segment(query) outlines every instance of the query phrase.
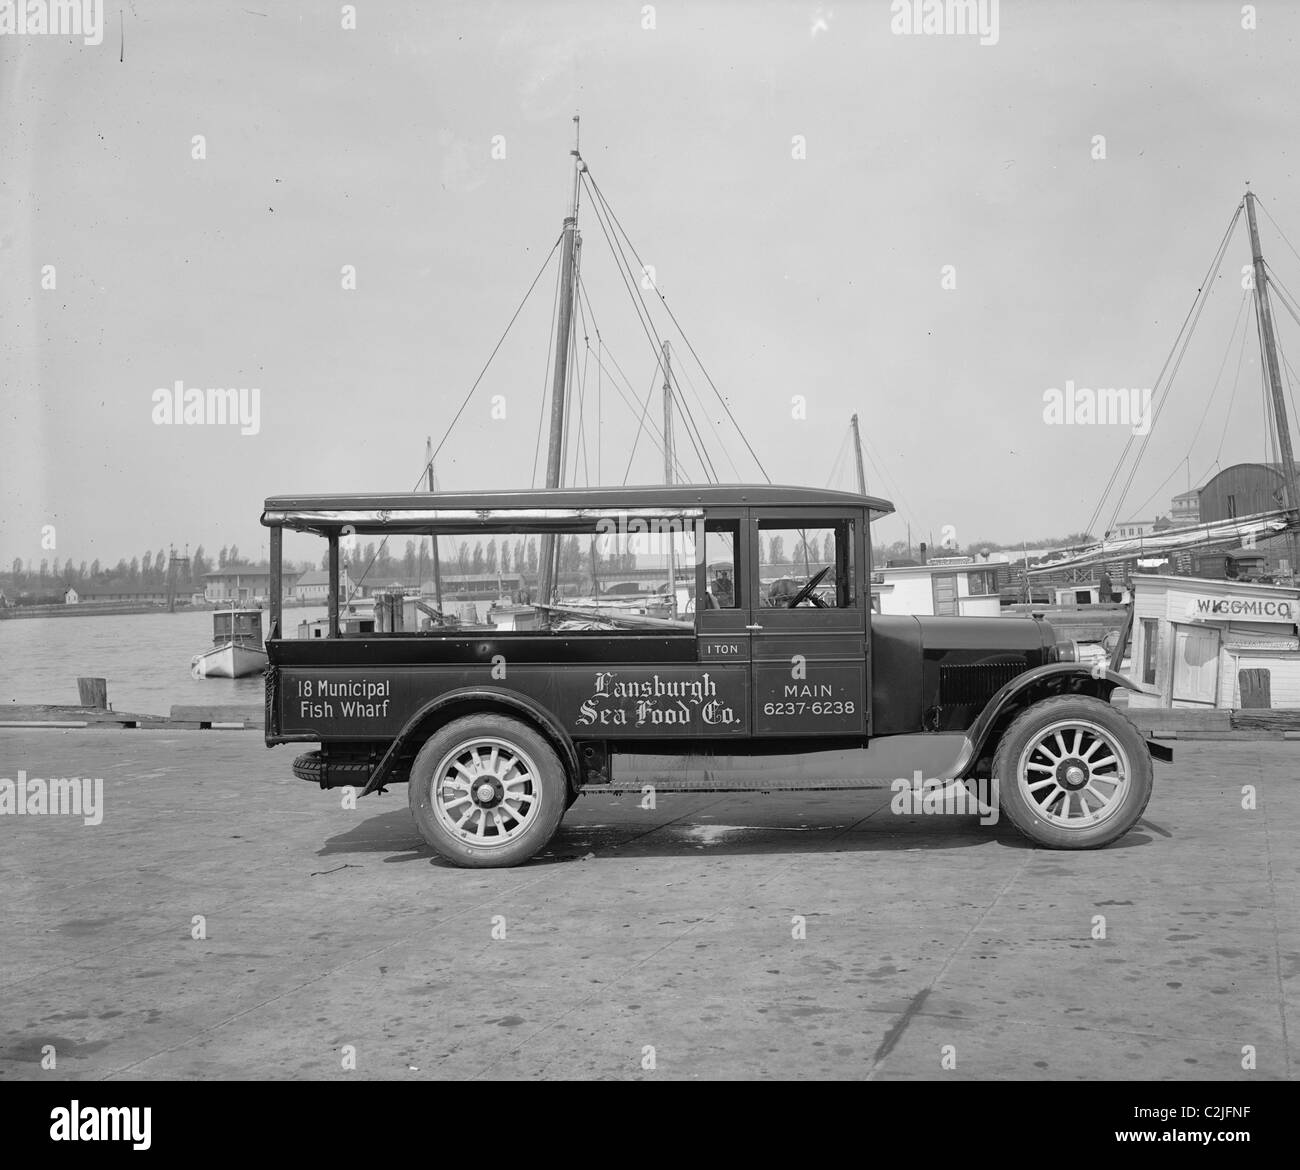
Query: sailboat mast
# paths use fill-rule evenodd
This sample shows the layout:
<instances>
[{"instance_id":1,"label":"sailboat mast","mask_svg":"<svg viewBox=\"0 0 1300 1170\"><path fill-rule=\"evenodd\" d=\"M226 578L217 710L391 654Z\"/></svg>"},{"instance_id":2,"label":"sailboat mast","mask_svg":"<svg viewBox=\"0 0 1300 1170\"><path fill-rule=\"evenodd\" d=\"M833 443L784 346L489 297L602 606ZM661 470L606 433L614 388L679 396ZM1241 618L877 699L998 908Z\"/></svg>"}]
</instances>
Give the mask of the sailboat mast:
<instances>
[{"instance_id":1,"label":"sailboat mast","mask_svg":"<svg viewBox=\"0 0 1300 1170\"><path fill-rule=\"evenodd\" d=\"M1289 513L1288 520L1292 525L1300 525L1300 495L1297 491L1296 470L1290 430L1283 395L1272 313L1267 290L1267 272L1262 253L1256 219L1254 192L1247 190L1245 198L1254 270L1254 289L1263 340L1265 364L1273 406L1284 477L1285 507ZM1293 527L1290 536L1289 574L1294 575L1300 570L1297 560L1298 545L1296 532Z\"/></svg>"},{"instance_id":2,"label":"sailboat mast","mask_svg":"<svg viewBox=\"0 0 1300 1170\"><path fill-rule=\"evenodd\" d=\"M853 435L858 488L859 494L866 495L866 487L861 439L859 429L858 415L854 413L851 417L851 427Z\"/></svg>"},{"instance_id":3,"label":"sailboat mast","mask_svg":"<svg viewBox=\"0 0 1300 1170\"><path fill-rule=\"evenodd\" d=\"M664 380L662 390L663 400L664 458L664 483L670 485L674 483L674 451L672 433L672 397L670 367L671 358L669 341L662 342L662 361ZM675 618L677 614L675 577L676 570L673 540L675 534L671 530L667 532L668 546L667 552L668 568L668 596L670 608L670 616Z\"/></svg>"},{"instance_id":4,"label":"sailboat mast","mask_svg":"<svg viewBox=\"0 0 1300 1170\"><path fill-rule=\"evenodd\" d=\"M664 375L664 380L662 389L663 399L664 463L664 484L674 484L672 425L672 398L670 374L670 344L666 339L662 344L662 364Z\"/></svg>"},{"instance_id":5,"label":"sailboat mast","mask_svg":"<svg viewBox=\"0 0 1300 1170\"><path fill-rule=\"evenodd\" d=\"M431 536L432 567L434 579L435 605L439 613L442 614L442 601L440 575L439 538L435 531ZM433 462L433 452L431 436L426 436L426 445L427 491L432 492L436 491L436 483Z\"/></svg>"},{"instance_id":6,"label":"sailboat mast","mask_svg":"<svg viewBox=\"0 0 1300 1170\"><path fill-rule=\"evenodd\" d=\"M561 264L561 284L555 346L555 362L551 396L550 428L545 486L549 489L560 487L563 469L564 427L569 352L571 343L577 242L577 217L581 162L579 151L579 117L574 115L575 147L570 153L573 160L573 184L569 215L564 219ZM550 605L556 585L556 539L553 533L545 533L542 538L539 553L539 602Z\"/></svg>"}]
</instances>

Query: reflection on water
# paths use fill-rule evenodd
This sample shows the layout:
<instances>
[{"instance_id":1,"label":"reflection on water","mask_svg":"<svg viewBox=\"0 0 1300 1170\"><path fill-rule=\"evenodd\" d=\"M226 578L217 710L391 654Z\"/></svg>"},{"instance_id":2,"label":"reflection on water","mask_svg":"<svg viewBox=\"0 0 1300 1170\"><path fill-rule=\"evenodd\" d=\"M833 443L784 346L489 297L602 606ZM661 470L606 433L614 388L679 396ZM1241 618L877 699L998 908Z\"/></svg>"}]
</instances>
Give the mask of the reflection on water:
<instances>
[{"instance_id":1,"label":"reflection on water","mask_svg":"<svg viewBox=\"0 0 1300 1170\"><path fill-rule=\"evenodd\" d=\"M78 701L77 676L106 677L109 702L115 710L166 715L173 704L244 704L261 702L263 691L261 674L241 679L193 679L189 673L192 656L211 646L213 618L210 610L163 613L0 620L0 702L5 705L46 703L75 705ZM296 636L299 620L325 617L325 607L304 607L285 610L285 625L290 636ZM268 612L264 616L264 633L270 632Z\"/></svg>"}]
</instances>

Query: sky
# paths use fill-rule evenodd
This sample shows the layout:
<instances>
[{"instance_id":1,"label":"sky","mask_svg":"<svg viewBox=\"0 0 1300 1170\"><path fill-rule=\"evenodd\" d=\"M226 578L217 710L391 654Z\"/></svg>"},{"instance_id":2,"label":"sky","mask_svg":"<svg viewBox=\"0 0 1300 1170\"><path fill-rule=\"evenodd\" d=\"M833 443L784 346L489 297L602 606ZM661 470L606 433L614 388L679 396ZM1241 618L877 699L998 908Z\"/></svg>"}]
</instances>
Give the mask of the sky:
<instances>
[{"instance_id":1,"label":"sky","mask_svg":"<svg viewBox=\"0 0 1300 1170\"><path fill-rule=\"evenodd\" d=\"M686 402L722 480L762 480L727 411L774 482L853 488L851 462L836 458L855 412L867 447L867 491L895 502L875 539L1034 540L1084 529L1131 434L1127 423L1046 422L1044 393L1067 386L1152 388L1249 181L1261 200L1263 248L1283 286L1300 290L1300 178L1294 172L1300 3L1262 2L1249 14L1227 0L998 3L995 36L900 31L891 3L384 2L334 3L112 1L99 45L80 37L0 34L0 560L117 560L168 544L263 551L262 500L286 493L406 490L416 485L432 435L440 487L467 491L535 484L557 272L553 258L449 435L447 431L560 232L572 188L573 114L581 114L581 156L684 331L670 336ZM1254 323L1241 310L1249 243L1241 223L1125 500L1110 499L1102 519L1152 518L1213 468L1268 455ZM578 325L569 482L658 482L664 461L615 385L659 422L656 359L585 192L579 210L585 312ZM257 426L159 422L155 390L183 386L257 389ZM1300 367L1300 327L1276 309L1283 355ZM681 422L676 439L688 478L704 478Z\"/></svg>"}]
</instances>

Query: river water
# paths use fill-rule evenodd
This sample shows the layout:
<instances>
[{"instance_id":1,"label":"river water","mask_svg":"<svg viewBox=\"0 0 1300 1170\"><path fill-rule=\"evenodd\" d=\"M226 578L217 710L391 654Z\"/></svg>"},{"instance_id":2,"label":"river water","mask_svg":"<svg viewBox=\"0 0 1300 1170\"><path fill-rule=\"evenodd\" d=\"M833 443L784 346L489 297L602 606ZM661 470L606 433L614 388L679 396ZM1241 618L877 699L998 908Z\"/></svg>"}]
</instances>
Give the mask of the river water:
<instances>
[{"instance_id":1,"label":"river water","mask_svg":"<svg viewBox=\"0 0 1300 1170\"><path fill-rule=\"evenodd\" d=\"M108 700L114 710L167 716L173 704L254 704L262 701L263 681L260 674L240 679L193 679L190 674L191 657L212 645L212 610L165 613L13 619L0 621L0 709L15 704L78 704L78 676L107 678ZM324 606L286 609L286 628L293 637L300 621L325 617ZM264 612L264 633L270 614Z\"/></svg>"}]
</instances>

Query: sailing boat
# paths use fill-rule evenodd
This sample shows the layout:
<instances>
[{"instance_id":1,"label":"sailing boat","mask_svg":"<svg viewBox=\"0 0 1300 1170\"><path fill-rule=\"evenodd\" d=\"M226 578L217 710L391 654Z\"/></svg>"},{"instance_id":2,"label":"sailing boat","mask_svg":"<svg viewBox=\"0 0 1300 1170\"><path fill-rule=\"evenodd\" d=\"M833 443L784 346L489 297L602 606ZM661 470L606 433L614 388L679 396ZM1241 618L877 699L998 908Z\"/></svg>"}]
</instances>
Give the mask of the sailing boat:
<instances>
[{"instance_id":1,"label":"sailing boat","mask_svg":"<svg viewBox=\"0 0 1300 1170\"><path fill-rule=\"evenodd\" d=\"M1246 210L1252 257L1253 287L1263 364L1282 474L1282 507L1154 533L1107 540L1087 547L1064 550L1066 555L1025 570L1027 577L1103 563L1246 542L1249 548L1261 539L1289 533L1289 566L1292 579L1300 575L1300 490L1284 396L1270 294L1273 279L1263 257L1256 216L1256 194L1248 188L1236 214ZM1206 280L1197 298L1208 297L1213 282ZM1236 219L1236 215L1220 249L1219 264Z\"/></svg>"}]
</instances>

